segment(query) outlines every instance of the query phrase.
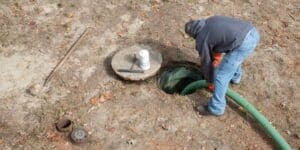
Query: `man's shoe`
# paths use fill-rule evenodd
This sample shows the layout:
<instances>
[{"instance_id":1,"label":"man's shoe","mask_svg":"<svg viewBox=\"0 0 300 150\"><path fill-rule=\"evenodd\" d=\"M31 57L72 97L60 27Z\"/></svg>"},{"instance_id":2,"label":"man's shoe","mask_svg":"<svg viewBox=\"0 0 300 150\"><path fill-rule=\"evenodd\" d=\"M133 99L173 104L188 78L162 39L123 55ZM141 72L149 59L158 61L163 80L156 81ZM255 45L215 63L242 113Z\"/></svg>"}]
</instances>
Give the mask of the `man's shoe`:
<instances>
[{"instance_id":1,"label":"man's shoe","mask_svg":"<svg viewBox=\"0 0 300 150\"><path fill-rule=\"evenodd\" d=\"M200 105L196 107L196 111L201 115L204 116L214 116L219 117L223 115L223 114L218 115L210 113L208 109L208 105Z\"/></svg>"},{"instance_id":2,"label":"man's shoe","mask_svg":"<svg viewBox=\"0 0 300 150\"><path fill-rule=\"evenodd\" d=\"M231 80L230 83L233 84L237 85L241 82L239 81Z\"/></svg>"},{"instance_id":3,"label":"man's shoe","mask_svg":"<svg viewBox=\"0 0 300 150\"><path fill-rule=\"evenodd\" d=\"M212 115L208 110L208 105L200 105L196 107L197 112L201 115L207 116L208 115Z\"/></svg>"}]
</instances>

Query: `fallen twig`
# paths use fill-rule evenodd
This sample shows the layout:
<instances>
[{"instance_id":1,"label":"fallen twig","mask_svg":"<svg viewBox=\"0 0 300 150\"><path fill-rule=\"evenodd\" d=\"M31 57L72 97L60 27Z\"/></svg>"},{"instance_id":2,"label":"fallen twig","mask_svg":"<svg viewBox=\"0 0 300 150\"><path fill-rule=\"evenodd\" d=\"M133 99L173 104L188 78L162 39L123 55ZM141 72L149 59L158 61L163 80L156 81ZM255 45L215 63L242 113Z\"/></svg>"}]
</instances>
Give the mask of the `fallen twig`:
<instances>
[{"instance_id":1,"label":"fallen twig","mask_svg":"<svg viewBox=\"0 0 300 150\"><path fill-rule=\"evenodd\" d=\"M70 55L75 49L78 44L79 42L80 44L80 42L86 34L87 32L87 28L86 28L83 33L79 36L77 40L73 43L64 56L58 63L50 73L45 80L44 84L42 85L45 87L53 77L54 73L60 68Z\"/></svg>"},{"instance_id":2,"label":"fallen twig","mask_svg":"<svg viewBox=\"0 0 300 150\"><path fill-rule=\"evenodd\" d=\"M294 16L292 14L288 13L289 16L295 21L296 20Z\"/></svg>"}]
</instances>

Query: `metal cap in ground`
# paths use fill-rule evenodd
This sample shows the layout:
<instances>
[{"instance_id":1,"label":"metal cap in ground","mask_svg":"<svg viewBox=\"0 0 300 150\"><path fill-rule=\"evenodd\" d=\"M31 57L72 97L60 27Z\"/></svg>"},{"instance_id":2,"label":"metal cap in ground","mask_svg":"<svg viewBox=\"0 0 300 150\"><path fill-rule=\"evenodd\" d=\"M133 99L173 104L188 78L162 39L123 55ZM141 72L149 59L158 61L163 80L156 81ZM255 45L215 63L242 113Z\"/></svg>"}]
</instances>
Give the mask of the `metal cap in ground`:
<instances>
[{"instance_id":1,"label":"metal cap in ground","mask_svg":"<svg viewBox=\"0 0 300 150\"><path fill-rule=\"evenodd\" d=\"M86 130L81 128L77 128L73 129L73 130L70 135L70 137L72 141L72 142L77 143L82 143L87 142L88 134Z\"/></svg>"}]
</instances>

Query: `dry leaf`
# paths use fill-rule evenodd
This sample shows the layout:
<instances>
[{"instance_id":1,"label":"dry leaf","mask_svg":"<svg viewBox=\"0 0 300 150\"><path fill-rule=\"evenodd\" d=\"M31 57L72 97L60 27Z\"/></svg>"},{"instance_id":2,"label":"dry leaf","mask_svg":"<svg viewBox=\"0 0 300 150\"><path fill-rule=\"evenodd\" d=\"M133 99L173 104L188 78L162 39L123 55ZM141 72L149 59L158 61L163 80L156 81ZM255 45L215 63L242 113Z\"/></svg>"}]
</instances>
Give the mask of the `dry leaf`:
<instances>
[{"instance_id":1,"label":"dry leaf","mask_svg":"<svg viewBox=\"0 0 300 150\"><path fill-rule=\"evenodd\" d=\"M114 97L113 96L112 92L108 91L110 92L107 92L100 96L99 101L100 102L102 103L108 100L110 100Z\"/></svg>"},{"instance_id":2,"label":"dry leaf","mask_svg":"<svg viewBox=\"0 0 300 150\"><path fill-rule=\"evenodd\" d=\"M156 5L160 4L162 2L159 0L153 0L153 4Z\"/></svg>"},{"instance_id":3,"label":"dry leaf","mask_svg":"<svg viewBox=\"0 0 300 150\"><path fill-rule=\"evenodd\" d=\"M119 37L124 37L124 36L127 31L126 27L125 29L122 29L116 33Z\"/></svg>"},{"instance_id":4,"label":"dry leaf","mask_svg":"<svg viewBox=\"0 0 300 150\"><path fill-rule=\"evenodd\" d=\"M73 18L75 16L71 13L65 13L64 16L68 18Z\"/></svg>"},{"instance_id":5,"label":"dry leaf","mask_svg":"<svg viewBox=\"0 0 300 150\"><path fill-rule=\"evenodd\" d=\"M166 41L165 44L167 47L171 47L172 45L173 44L169 41Z\"/></svg>"},{"instance_id":6,"label":"dry leaf","mask_svg":"<svg viewBox=\"0 0 300 150\"><path fill-rule=\"evenodd\" d=\"M34 21L30 21L29 24L29 25L31 28L35 28L37 25L38 24Z\"/></svg>"},{"instance_id":7,"label":"dry leaf","mask_svg":"<svg viewBox=\"0 0 300 150\"><path fill-rule=\"evenodd\" d=\"M116 128L112 127L108 127L110 128L106 128L107 131L112 132L112 133L116 131Z\"/></svg>"},{"instance_id":8,"label":"dry leaf","mask_svg":"<svg viewBox=\"0 0 300 150\"><path fill-rule=\"evenodd\" d=\"M164 130L168 130L168 128L166 124L161 124L161 128Z\"/></svg>"},{"instance_id":9,"label":"dry leaf","mask_svg":"<svg viewBox=\"0 0 300 150\"><path fill-rule=\"evenodd\" d=\"M104 95L104 98L108 100L110 100L114 97L113 96L112 92L108 91L110 92L106 92Z\"/></svg>"},{"instance_id":10,"label":"dry leaf","mask_svg":"<svg viewBox=\"0 0 300 150\"><path fill-rule=\"evenodd\" d=\"M49 131L48 133L47 131L46 137L52 141L61 141L62 140L62 136L55 132L53 132Z\"/></svg>"},{"instance_id":11,"label":"dry leaf","mask_svg":"<svg viewBox=\"0 0 300 150\"><path fill-rule=\"evenodd\" d=\"M96 105L97 104L99 100L99 96L94 96L96 97L91 98L89 102L91 105Z\"/></svg>"},{"instance_id":12,"label":"dry leaf","mask_svg":"<svg viewBox=\"0 0 300 150\"><path fill-rule=\"evenodd\" d=\"M48 138L52 138L55 134L54 132L50 131L49 130L46 134L47 139Z\"/></svg>"},{"instance_id":13,"label":"dry leaf","mask_svg":"<svg viewBox=\"0 0 300 150\"><path fill-rule=\"evenodd\" d=\"M102 103L106 101L106 100L103 95L101 95L99 101L100 102Z\"/></svg>"},{"instance_id":14,"label":"dry leaf","mask_svg":"<svg viewBox=\"0 0 300 150\"><path fill-rule=\"evenodd\" d=\"M117 31L117 35L120 37L123 37L124 33L123 31L119 31L118 33Z\"/></svg>"}]
</instances>

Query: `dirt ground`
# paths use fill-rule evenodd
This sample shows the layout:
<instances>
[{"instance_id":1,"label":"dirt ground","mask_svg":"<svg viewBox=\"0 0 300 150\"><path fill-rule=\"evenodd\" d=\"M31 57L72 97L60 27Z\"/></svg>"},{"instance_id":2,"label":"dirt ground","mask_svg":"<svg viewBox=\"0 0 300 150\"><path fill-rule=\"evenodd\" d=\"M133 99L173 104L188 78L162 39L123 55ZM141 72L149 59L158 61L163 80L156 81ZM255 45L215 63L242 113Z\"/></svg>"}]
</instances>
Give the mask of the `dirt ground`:
<instances>
[{"instance_id":1,"label":"dirt ground","mask_svg":"<svg viewBox=\"0 0 300 150\"><path fill-rule=\"evenodd\" d=\"M251 21L258 29L261 35L261 41L255 52L247 60L243 65L244 73L241 84L231 87L256 106L271 122L294 149L300 149L300 97L299 80L300 70L299 66L300 16L300 4L298 0L219 0L144 0L140 1L128 0L119 1L89 0L0 0L0 115L0 149L156 149L160 150L171 149L273 149L275 145L265 133L251 118L229 101L224 117L204 117L197 114L193 108L200 103L206 103L210 96L209 92L202 90L188 96L169 95L160 90L157 86L158 75L143 82L134 83L122 80L113 73L109 65L111 58L116 51L138 44L148 46L163 53L164 65L171 61L188 61L199 63L199 59L194 48L194 41L183 34L183 26L190 18L197 19L205 18L214 15L226 15ZM87 35L51 81L46 90L34 96L25 91L33 85L42 84L47 76L72 44L87 27L89 27ZM54 124L60 117L69 117L74 121L75 125L86 129L89 134L88 142L80 145L73 144L69 141L67 133L61 133L56 131Z\"/></svg>"}]
</instances>

